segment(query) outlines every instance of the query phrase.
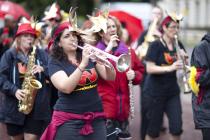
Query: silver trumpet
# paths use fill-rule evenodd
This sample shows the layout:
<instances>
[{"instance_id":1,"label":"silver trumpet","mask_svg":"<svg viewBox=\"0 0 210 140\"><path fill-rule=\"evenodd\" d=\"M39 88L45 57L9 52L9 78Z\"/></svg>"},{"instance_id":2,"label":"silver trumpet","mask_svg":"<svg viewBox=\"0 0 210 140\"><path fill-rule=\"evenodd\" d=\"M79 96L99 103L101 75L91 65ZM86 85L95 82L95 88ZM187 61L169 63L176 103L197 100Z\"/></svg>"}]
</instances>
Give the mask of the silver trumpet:
<instances>
[{"instance_id":1,"label":"silver trumpet","mask_svg":"<svg viewBox=\"0 0 210 140\"><path fill-rule=\"evenodd\" d=\"M109 61L108 59L110 59L116 63L116 67L119 72L123 72L127 70L130 66L130 56L126 54L122 54L119 56L118 57L110 54L93 46L89 44L88 44L91 48L90 53L92 53L91 59L94 61L98 62L109 68L113 68L113 66ZM83 50L83 47L76 44L72 44L78 47L79 49Z\"/></svg>"},{"instance_id":2,"label":"silver trumpet","mask_svg":"<svg viewBox=\"0 0 210 140\"><path fill-rule=\"evenodd\" d=\"M191 89L188 82L188 75L190 68L190 66L186 65L186 63L184 57L181 56L180 51L180 47L178 43L178 39L177 35L174 36L175 40L175 45L177 53L177 55L178 59L182 60L183 64L183 77L182 81L183 79L184 89L184 93L186 94L191 92Z\"/></svg>"}]
</instances>

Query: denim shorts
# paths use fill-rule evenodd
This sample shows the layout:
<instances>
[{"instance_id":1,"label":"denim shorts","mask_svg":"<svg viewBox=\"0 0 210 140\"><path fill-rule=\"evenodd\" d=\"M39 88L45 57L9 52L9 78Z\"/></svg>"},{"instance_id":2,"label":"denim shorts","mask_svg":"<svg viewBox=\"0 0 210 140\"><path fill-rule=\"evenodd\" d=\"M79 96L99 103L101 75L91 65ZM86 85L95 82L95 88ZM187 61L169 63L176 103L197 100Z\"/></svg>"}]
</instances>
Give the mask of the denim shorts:
<instances>
[{"instance_id":1,"label":"denim shorts","mask_svg":"<svg viewBox=\"0 0 210 140\"><path fill-rule=\"evenodd\" d=\"M181 135L182 131L182 113L180 97L179 95L172 95L174 96L160 97L152 97L151 100L147 100L151 103L147 109L148 109L146 116L148 118L149 122L148 126L147 133L149 136L154 138L159 136L160 129L162 124L163 113L166 113L169 123L169 130L172 135Z\"/></svg>"}]
</instances>

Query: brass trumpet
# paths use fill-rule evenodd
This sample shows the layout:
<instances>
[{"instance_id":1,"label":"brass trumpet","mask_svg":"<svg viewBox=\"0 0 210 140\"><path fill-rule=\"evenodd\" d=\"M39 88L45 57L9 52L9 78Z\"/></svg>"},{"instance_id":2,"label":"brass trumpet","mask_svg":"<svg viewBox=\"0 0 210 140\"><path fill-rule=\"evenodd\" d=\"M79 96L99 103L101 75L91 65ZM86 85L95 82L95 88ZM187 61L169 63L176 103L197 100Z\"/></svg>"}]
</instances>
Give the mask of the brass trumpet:
<instances>
[{"instance_id":1,"label":"brass trumpet","mask_svg":"<svg viewBox=\"0 0 210 140\"><path fill-rule=\"evenodd\" d=\"M122 54L119 56L118 57L105 52L104 51L97 48L89 44L88 44L91 48L91 53L94 55L90 58L94 61L100 62L101 63L105 66L109 68L113 68L113 65L107 60L109 59L113 60L116 64L116 67L119 72L123 72L127 70L130 66L130 56L126 54ZM83 50L83 47L75 44L72 44L78 47L79 49ZM99 55L102 54L101 56Z\"/></svg>"}]
</instances>

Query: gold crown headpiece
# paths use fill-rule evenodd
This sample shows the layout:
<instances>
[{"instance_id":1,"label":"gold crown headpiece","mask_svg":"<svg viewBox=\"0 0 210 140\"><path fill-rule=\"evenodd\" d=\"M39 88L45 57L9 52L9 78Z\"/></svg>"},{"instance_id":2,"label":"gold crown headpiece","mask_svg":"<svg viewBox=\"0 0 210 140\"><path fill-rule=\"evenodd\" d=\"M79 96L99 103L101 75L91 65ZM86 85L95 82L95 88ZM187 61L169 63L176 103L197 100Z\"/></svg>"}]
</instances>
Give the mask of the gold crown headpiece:
<instances>
[{"instance_id":1,"label":"gold crown headpiece","mask_svg":"<svg viewBox=\"0 0 210 140\"><path fill-rule=\"evenodd\" d=\"M80 34L85 34L87 33L83 31L78 27L77 22L77 16L76 11L77 7L73 8L72 6L69 11L69 16L68 14L69 18L69 22L71 26L69 28L70 31L74 31Z\"/></svg>"},{"instance_id":2,"label":"gold crown headpiece","mask_svg":"<svg viewBox=\"0 0 210 140\"><path fill-rule=\"evenodd\" d=\"M92 32L98 32L102 30L105 34L107 31L107 21L109 14L109 7L106 8L102 11L98 12L98 16L92 16L88 15L89 20L93 23L93 26L87 31Z\"/></svg>"},{"instance_id":3,"label":"gold crown headpiece","mask_svg":"<svg viewBox=\"0 0 210 140\"><path fill-rule=\"evenodd\" d=\"M49 10L44 12L45 17L41 20L45 20L43 21L48 20L52 18L56 18L57 17L57 13L59 10L57 6L57 4L58 3L54 2L49 9Z\"/></svg>"},{"instance_id":4,"label":"gold crown headpiece","mask_svg":"<svg viewBox=\"0 0 210 140\"><path fill-rule=\"evenodd\" d=\"M69 22L73 29L74 30L76 30L74 31L78 30L77 21L77 16L76 11L77 7L73 8L72 6L69 11Z\"/></svg>"},{"instance_id":5,"label":"gold crown headpiece","mask_svg":"<svg viewBox=\"0 0 210 140\"><path fill-rule=\"evenodd\" d=\"M169 17L170 16L174 21L179 21L183 20L183 15L181 14L177 14L174 10L174 12L167 13Z\"/></svg>"}]
</instances>

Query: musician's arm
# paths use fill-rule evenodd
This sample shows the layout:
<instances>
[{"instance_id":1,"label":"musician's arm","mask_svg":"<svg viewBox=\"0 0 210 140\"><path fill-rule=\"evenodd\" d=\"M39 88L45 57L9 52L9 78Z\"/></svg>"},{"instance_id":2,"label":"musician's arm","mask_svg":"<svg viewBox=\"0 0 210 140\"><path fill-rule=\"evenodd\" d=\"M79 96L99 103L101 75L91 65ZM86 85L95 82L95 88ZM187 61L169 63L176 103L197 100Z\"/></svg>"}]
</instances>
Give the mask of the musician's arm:
<instances>
[{"instance_id":1,"label":"musician's arm","mask_svg":"<svg viewBox=\"0 0 210 140\"><path fill-rule=\"evenodd\" d=\"M159 66L155 64L155 63L151 61L147 61L146 64L146 69L147 73L152 74L162 74L172 72L178 69L181 69L183 67L183 63L179 60L175 62L171 65L165 66Z\"/></svg>"},{"instance_id":2,"label":"musician's arm","mask_svg":"<svg viewBox=\"0 0 210 140\"><path fill-rule=\"evenodd\" d=\"M106 67L102 64L97 63L96 65L96 69L100 76L105 80L115 80L116 74L115 69L114 71L114 67L113 69L111 68Z\"/></svg>"}]
</instances>

